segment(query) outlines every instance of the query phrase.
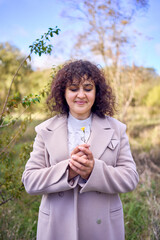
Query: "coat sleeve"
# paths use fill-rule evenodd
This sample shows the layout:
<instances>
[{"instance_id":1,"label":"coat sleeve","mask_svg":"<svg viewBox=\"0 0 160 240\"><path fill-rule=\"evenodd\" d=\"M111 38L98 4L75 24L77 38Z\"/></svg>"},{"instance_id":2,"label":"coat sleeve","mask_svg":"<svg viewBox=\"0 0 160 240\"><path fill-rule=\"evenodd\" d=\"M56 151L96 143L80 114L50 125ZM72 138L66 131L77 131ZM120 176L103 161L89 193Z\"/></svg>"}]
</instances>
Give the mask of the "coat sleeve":
<instances>
[{"instance_id":1,"label":"coat sleeve","mask_svg":"<svg viewBox=\"0 0 160 240\"><path fill-rule=\"evenodd\" d=\"M82 188L81 189L80 193L91 191L96 191L100 192L113 194L117 193L121 193L128 192L134 190L139 180L139 178L138 174L136 170L136 166L131 153L128 138L126 134L126 126L123 124L121 128L119 152L118 153L117 161L116 162L116 166L112 166L108 165L107 164L104 160L98 159L94 159L95 161L94 167L92 172L89 178L86 183L80 184Z\"/></svg>"},{"instance_id":2,"label":"coat sleeve","mask_svg":"<svg viewBox=\"0 0 160 240\"><path fill-rule=\"evenodd\" d=\"M42 194L55 193L53 192L65 191L73 188L77 185L78 179L79 178L75 178L75 181L68 182L68 167L69 159L63 160L60 162L52 166L47 162L47 158L45 150L45 145L41 136L38 132L33 145L33 150L30 155L30 158L27 163L25 167L25 169L22 176L22 181L24 185L27 192L32 195Z\"/></svg>"}]
</instances>

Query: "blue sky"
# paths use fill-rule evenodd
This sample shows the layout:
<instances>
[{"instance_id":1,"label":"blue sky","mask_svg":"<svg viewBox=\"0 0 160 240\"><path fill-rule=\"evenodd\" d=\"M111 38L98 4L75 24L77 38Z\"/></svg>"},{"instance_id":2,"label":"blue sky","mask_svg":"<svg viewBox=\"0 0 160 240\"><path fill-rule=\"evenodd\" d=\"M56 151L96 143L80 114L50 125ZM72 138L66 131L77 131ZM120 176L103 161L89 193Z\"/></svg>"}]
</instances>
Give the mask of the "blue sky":
<instances>
[{"instance_id":1,"label":"blue sky","mask_svg":"<svg viewBox=\"0 0 160 240\"><path fill-rule=\"evenodd\" d=\"M24 53L29 52L28 46L33 43L35 39L40 37L43 33L47 31L49 27L53 27L58 26L61 30L60 36L54 38L53 45L56 46L52 56L36 57L35 56L32 63L34 67L41 68L51 67L52 65L60 63L70 58L72 43L73 43L77 32L80 28L80 22L71 22L61 16L61 12L65 9L69 10L68 8L67 1L57 0L11 0L0 0L0 20L1 24L0 31L0 42L8 41L16 46ZM142 65L146 67L153 67L160 74L160 15L160 0L150 0L150 6L147 13L142 17L137 18L132 28L137 30L143 34L137 39L137 46L134 50L130 50L130 57L129 62L133 62L138 65Z\"/></svg>"}]
</instances>

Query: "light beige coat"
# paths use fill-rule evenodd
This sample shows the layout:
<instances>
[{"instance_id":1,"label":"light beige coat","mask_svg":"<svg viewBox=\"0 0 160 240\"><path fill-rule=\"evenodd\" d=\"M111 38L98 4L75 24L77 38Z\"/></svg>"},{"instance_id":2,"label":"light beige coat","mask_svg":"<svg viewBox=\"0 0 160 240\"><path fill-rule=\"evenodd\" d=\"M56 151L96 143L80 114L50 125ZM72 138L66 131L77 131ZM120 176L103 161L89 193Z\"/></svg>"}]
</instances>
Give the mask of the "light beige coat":
<instances>
[{"instance_id":1,"label":"light beige coat","mask_svg":"<svg viewBox=\"0 0 160 240\"><path fill-rule=\"evenodd\" d=\"M138 182L138 175L134 161L132 157L128 140L126 133L126 126L113 118L109 117L102 119L95 115L93 115L91 130L91 134L89 140L90 148L93 154L95 162L93 170L87 182L84 182L79 176L68 182L68 167L69 157L67 138L67 117L63 116L56 116L44 122L36 127L37 135L33 146L33 150L27 163L22 178L26 191L30 194L43 194L39 212L37 235L37 240L124 240L124 225L122 204L120 199L118 193L123 193L131 191L135 188Z\"/></svg>"}]
</instances>

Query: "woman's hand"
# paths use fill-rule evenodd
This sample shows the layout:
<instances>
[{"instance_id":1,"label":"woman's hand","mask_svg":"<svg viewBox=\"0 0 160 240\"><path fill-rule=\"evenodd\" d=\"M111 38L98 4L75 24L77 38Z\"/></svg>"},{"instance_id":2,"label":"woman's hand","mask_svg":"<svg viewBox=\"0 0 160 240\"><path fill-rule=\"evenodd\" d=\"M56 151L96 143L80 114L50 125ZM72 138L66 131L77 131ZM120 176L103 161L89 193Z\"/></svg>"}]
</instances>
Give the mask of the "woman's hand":
<instances>
[{"instance_id":1,"label":"woman's hand","mask_svg":"<svg viewBox=\"0 0 160 240\"><path fill-rule=\"evenodd\" d=\"M80 175L83 179L88 179L88 178L92 171L94 166L94 159L92 153L89 149L89 145L87 144L83 144L79 146L78 146L72 151L71 155L71 159L69 163L70 168L76 173Z\"/></svg>"},{"instance_id":2,"label":"woman's hand","mask_svg":"<svg viewBox=\"0 0 160 240\"><path fill-rule=\"evenodd\" d=\"M68 180L70 180L78 175L69 165L69 173Z\"/></svg>"},{"instance_id":3,"label":"woman's hand","mask_svg":"<svg viewBox=\"0 0 160 240\"><path fill-rule=\"evenodd\" d=\"M76 155L80 157L84 155L84 153L79 150L78 147L78 146L71 152L71 156L75 154L78 154ZM69 180L73 178L79 174L73 170L70 166L69 164L69 179L68 177ZM85 147L89 147L89 145L85 144Z\"/></svg>"}]
</instances>

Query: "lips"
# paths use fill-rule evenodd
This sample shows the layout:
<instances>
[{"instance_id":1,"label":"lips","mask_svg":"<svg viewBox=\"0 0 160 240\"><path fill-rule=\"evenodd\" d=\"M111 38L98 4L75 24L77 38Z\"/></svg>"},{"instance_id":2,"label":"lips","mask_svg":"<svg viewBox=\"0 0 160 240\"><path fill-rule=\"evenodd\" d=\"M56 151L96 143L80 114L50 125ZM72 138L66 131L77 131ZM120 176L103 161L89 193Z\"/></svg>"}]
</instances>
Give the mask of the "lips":
<instances>
[{"instance_id":1,"label":"lips","mask_svg":"<svg viewBox=\"0 0 160 240\"><path fill-rule=\"evenodd\" d=\"M79 105L84 105L86 102L87 101L74 101Z\"/></svg>"}]
</instances>

